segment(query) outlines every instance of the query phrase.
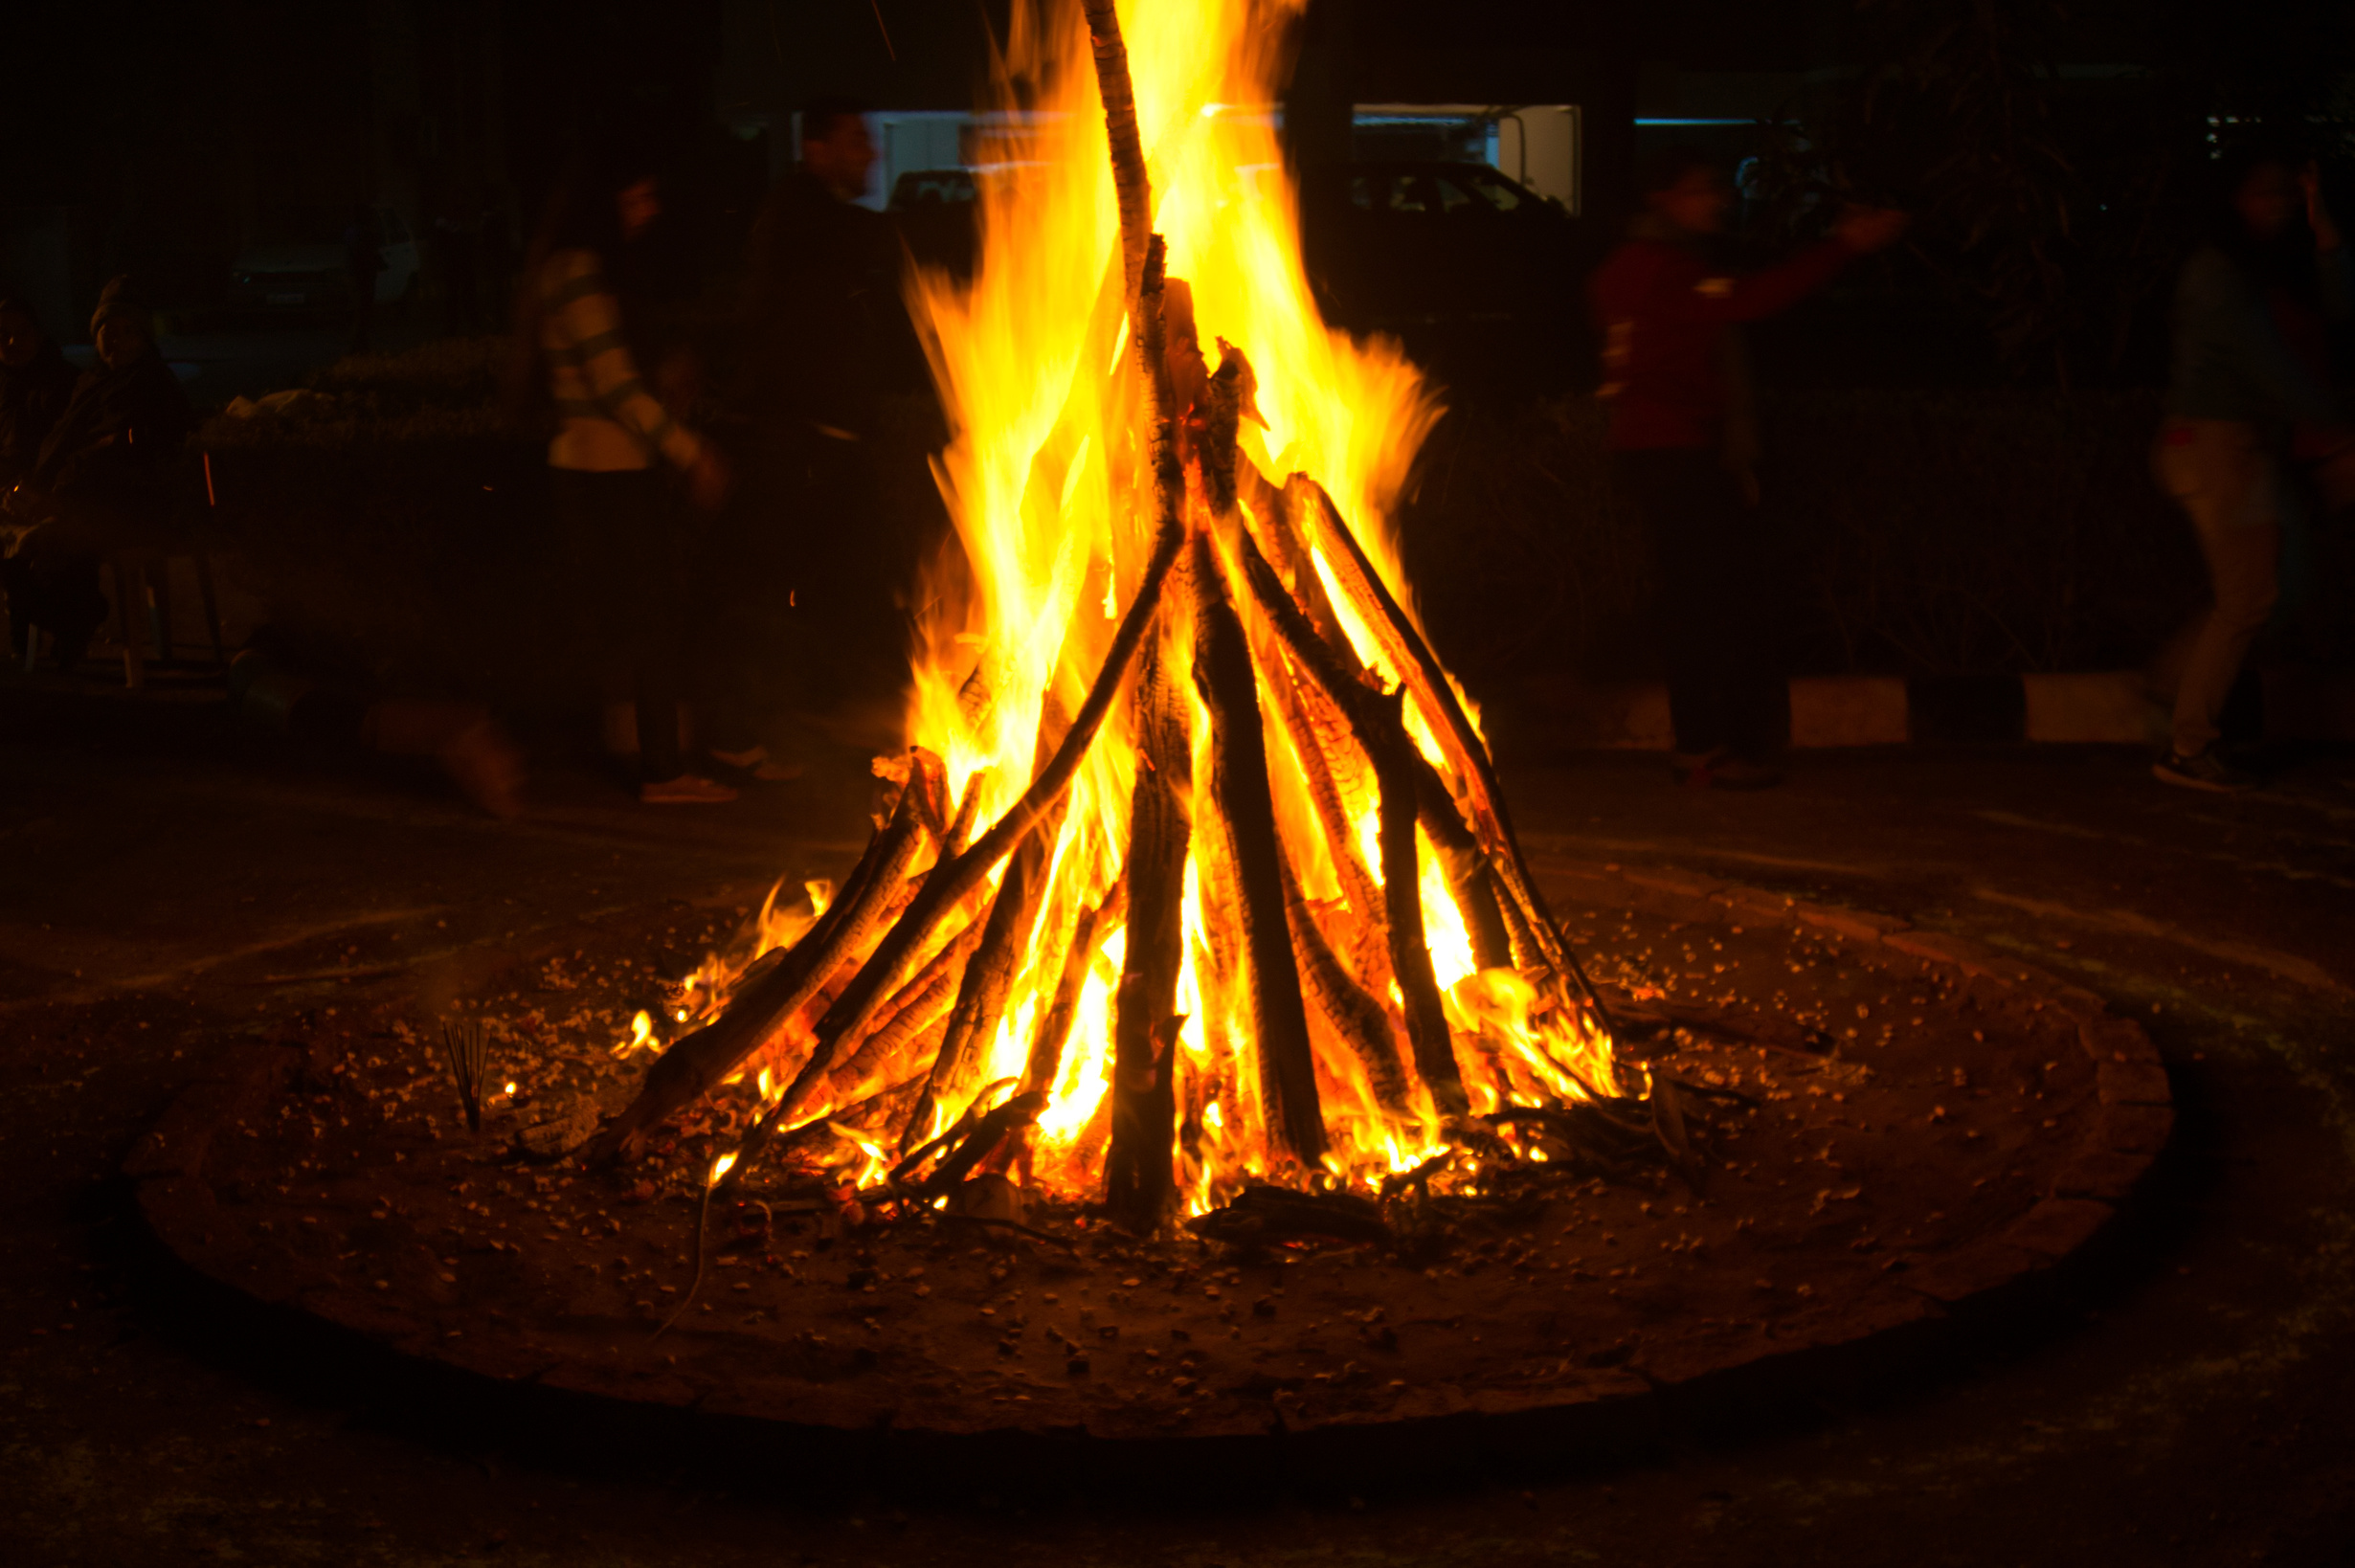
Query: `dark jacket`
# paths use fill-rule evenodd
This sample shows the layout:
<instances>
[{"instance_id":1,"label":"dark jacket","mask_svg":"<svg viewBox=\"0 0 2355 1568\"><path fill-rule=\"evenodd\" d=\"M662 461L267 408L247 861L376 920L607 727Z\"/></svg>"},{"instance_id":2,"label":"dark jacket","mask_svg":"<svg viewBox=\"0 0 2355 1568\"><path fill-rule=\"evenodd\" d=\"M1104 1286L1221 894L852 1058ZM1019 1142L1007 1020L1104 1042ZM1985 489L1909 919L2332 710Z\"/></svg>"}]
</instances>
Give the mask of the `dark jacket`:
<instances>
[{"instance_id":1,"label":"dark jacket","mask_svg":"<svg viewBox=\"0 0 2355 1568\"><path fill-rule=\"evenodd\" d=\"M2191 255L2180 275L2173 308L2173 353L2164 411L2176 416L2277 426L2293 421L2332 426L2346 416L2317 367L2304 363L2282 330L2281 312L2270 304L2265 292L2223 250L2209 245ZM2317 253L2319 301L2330 320L2344 322L2355 315L2355 271L2344 250Z\"/></svg>"},{"instance_id":2,"label":"dark jacket","mask_svg":"<svg viewBox=\"0 0 2355 1568\"><path fill-rule=\"evenodd\" d=\"M57 500L118 504L155 501L166 493L174 462L194 422L188 398L176 376L161 355L152 351L120 370L101 365L83 373L75 386L71 400L45 440L27 485Z\"/></svg>"},{"instance_id":3,"label":"dark jacket","mask_svg":"<svg viewBox=\"0 0 2355 1568\"><path fill-rule=\"evenodd\" d=\"M1853 254L1838 241L1826 241L1767 271L1738 278L1716 273L1693 244L1642 231L1606 259L1590 285L1596 317L1605 338L1605 396L1612 406L1608 444L1619 449L1719 448L1733 393L1727 372L1729 326L1776 314L1828 280Z\"/></svg>"},{"instance_id":4,"label":"dark jacket","mask_svg":"<svg viewBox=\"0 0 2355 1568\"><path fill-rule=\"evenodd\" d=\"M872 427L878 396L923 386L924 365L903 300L904 246L885 216L838 198L809 172L796 168L773 188L756 220L747 263L741 358L737 371L740 405L756 423L770 429L820 427L848 436L864 436Z\"/></svg>"},{"instance_id":5,"label":"dark jacket","mask_svg":"<svg viewBox=\"0 0 2355 1568\"><path fill-rule=\"evenodd\" d=\"M20 368L0 367L0 491L12 486L32 471L46 439L69 403L74 386L74 373L56 345L44 339L32 363Z\"/></svg>"}]
</instances>

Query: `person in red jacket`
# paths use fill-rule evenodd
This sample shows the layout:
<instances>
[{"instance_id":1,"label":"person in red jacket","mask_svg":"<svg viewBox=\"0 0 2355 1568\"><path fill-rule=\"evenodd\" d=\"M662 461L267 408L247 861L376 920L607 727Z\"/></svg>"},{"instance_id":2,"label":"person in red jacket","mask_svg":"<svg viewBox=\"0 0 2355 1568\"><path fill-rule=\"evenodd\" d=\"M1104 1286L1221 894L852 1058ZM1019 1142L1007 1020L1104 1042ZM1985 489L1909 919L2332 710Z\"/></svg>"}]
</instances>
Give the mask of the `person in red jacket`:
<instances>
[{"instance_id":1,"label":"person in red jacket","mask_svg":"<svg viewBox=\"0 0 2355 1568\"><path fill-rule=\"evenodd\" d=\"M1849 259L1895 241L1906 215L1887 209L1850 208L1837 221L1832 237L1764 272L1736 278L1712 264L1708 245L1723 229L1732 190L1704 154L1690 148L1665 158L1647 182L1646 210L1592 280L1592 302L1604 337L1604 383L1615 476L1649 536L1660 584L1656 619L1664 638L1677 778L1697 787L1762 788L1782 781L1768 760L1780 741L1783 677L1770 654L1765 551L1755 516L1754 441L1735 361L1740 349L1732 326L1778 313L1830 279Z\"/></svg>"}]
</instances>

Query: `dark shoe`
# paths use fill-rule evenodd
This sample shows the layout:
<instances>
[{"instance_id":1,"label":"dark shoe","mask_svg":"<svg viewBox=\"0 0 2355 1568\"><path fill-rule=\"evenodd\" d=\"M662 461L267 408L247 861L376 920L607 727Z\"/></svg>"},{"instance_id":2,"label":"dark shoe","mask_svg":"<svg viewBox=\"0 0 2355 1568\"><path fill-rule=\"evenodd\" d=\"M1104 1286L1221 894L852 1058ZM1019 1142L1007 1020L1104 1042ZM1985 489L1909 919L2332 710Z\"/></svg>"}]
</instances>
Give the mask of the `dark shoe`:
<instances>
[{"instance_id":1,"label":"dark shoe","mask_svg":"<svg viewBox=\"0 0 2355 1568\"><path fill-rule=\"evenodd\" d=\"M668 780L641 784L639 795L642 804L719 804L738 799L738 792L731 787L693 774L683 774Z\"/></svg>"},{"instance_id":2,"label":"dark shoe","mask_svg":"<svg viewBox=\"0 0 2355 1568\"><path fill-rule=\"evenodd\" d=\"M2261 781L2257 776L2224 761L2212 746L2190 758L2171 752L2153 766L2153 775L2162 781L2187 788L2220 794L2242 793L2257 787Z\"/></svg>"},{"instance_id":3,"label":"dark shoe","mask_svg":"<svg viewBox=\"0 0 2355 1568\"><path fill-rule=\"evenodd\" d=\"M754 781L768 783L791 781L801 776L806 770L799 763L783 763L773 758L764 746L756 744L746 750L732 751L712 747L707 753L714 761L749 775Z\"/></svg>"}]
</instances>

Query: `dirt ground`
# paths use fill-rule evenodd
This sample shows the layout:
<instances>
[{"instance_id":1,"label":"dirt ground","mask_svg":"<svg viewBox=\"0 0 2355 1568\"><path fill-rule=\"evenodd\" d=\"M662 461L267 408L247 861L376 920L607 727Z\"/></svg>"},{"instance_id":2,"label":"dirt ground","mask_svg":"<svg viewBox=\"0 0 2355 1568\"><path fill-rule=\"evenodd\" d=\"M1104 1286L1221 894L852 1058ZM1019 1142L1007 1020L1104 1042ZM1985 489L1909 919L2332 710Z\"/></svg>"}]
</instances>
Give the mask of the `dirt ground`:
<instances>
[{"instance_id":1,"label":"dirt ground","mask_svg":"<svg viewBox=\"0 0 2355 1568\"><path fill-rule=\"evenodd\" d=\"M1242 1474L1155 1466L1082 1475L860 1441L806 1445L718 1422L636 1414L418 1374L336 1336L256 1312L195 1280L147 1240L117 1168L167 1102L222 1051L375 977L467 961L470 952L675 899L756 898L776 876L837 874L858 847L863 785L852 758L762 798L709 812L643 812L586 769L548 774L524 822L492 824L422 779L378 774L236 731L209 702L12 687L0 699L0 1558L11 1563L1003 1563L1222 1565L1446 1563L2344 1563L2355 1548L2355 763L2307 760L2265 796L2227 801L2164 790L2134 753L2056 749L1802 755L1786 790L1750 797L1676 792L1646 757L1569 757L1512 768L1507 782L1534 855L1695 870L1960 933L2059 974L2145 1023L2170 1065L2180 1114L2175 1141L2123 1227L2059 1294L1949 1343L1935 1361L1738 1411L1675 1414L1636 1451L1534 1453L1480 1481L1434 1451L1425 1484L1288 1472L1280 1453Z\"/></svg>"}]
</instances>

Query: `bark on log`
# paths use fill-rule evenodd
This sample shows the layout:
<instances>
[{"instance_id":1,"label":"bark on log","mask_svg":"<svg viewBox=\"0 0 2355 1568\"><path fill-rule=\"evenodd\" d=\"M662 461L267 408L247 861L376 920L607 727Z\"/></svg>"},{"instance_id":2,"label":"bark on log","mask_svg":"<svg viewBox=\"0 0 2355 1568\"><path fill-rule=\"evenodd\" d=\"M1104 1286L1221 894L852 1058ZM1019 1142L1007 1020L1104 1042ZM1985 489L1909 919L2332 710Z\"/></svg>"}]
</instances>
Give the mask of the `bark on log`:
<instances>
[{"instance_id":1,"label":"bark on log","mask_svg":"<svg viewBox=\"0 0 2355 1568\"><path fill-rule=\"evenodd\" d=\"M716 1020L671 1044L650 1069L635 1100L598 1136L588 1153L594 1165L634 1157L646 1132L675 1111L702 1097L738 1067L775 1029L819 993L845 960L871 941L879 914L895 899L921 841L922 795L912 775L887 826L876 835L838 898L785 958L731 999Z\"/></svg>"},{"instance_id":2,"label":"bark on log","mask_svg":"<svg viewBox=\"0 0 2355 1568\"><path fill-rule=\"evenodd\" d=\"M1514 966L1516 956L1494 882L1492 864L1435 768L1409 745L1415 771L1419 819L1438 860L1455 904L1464 918L1475 963L1482 970Z\"/></svg>"},{"instance_id":3,"label":"bark on log","mask_svg":"<svg viewBox=\"0 0 2355 1568\"><path fill-rule=\"evenodd\" d=\"M1357 983L1329 946L1287 862L1284 867L1285 893L1291 936L1306 994L1321 1018L1362 1064L1379 1105L1395 1117L1412 1114L1408 1086L1385 1008L1378 998Z\"/></svg>"},{"instance_id":4,"label":"bark on log","mask_svg":"<svg viewBox=\"0 0 2355 1568\"><path fill-rule=\"evenodd\" d=\"M1104 940L1126 919L1127 885L1126 879L1116 882L1099 904L1078 916L1062 957L1059 982L1048 1010L1031 1044L1021 1084L1023 1089L1051 1091L1060 1075L1063 1060L1088 975Z\"/></svg>"},{"instance_id":5,"label":"bark on log","mask_svg":"<svg viewBox=\"0 0 2355 1568\"><path fill-rule=\"evenodd\" d=\"M1182 907L1185 866L1190 845L1191 756L1180 692L1176 689L1162 646L1147 657L1134 702L1140 762L1133 792L1125 882L1128 892L1128 935L1114 1009L1110 1138L1105 1173L1107 1205L1114 1221L1137 1234L1156 1230L1175 1209L1174 1000L1183 960Z\"/></svg>"},{"instance_id":6,"label":"bark on log","mask_svg":"<svg viewBox=\"0 0 2355 1568\"><path fill-rule=\"evenodd\" d=\"M1304 1002L1285 909L1281 843L1274 818L1254 667L1245 635L1219 571L1210 541L1204 536L1196 545L1197 629L1194 680L1210 716L1212 773L1206 794L1216 804L1238 885L1237 909L1245 956L1245 978L1253 1042L1258 1054L1266 1125L1280 1146L1306 1169L1316 1169L1327 1148Z\"/></svg>"},{"instance_id":7,"label":"bark on log","mask_svg":"<svg viewBox=\"0 0 2355 1568\"><path fill-rule=\"evenodd\" d=\"M976 922L946 946L882 1010L841 1067L831 1075L836 1101L854 1091L875 1073L888 1068L898 1053L950 1011L961 979L983 934Z\"/></svg>"},{"instance_id":8,"label":"bark on log","mask_svg":"<svg viewBox=\"0 0 2355 1568\"><path fill-rule=\"evenodd\" d=\"M1444 1121L1464 1115L1469 1108L1428 949L1422 911L1416 823L1418 812L1411 746L1397 716L1403 692L1368 698L1367 706L1386 709L1395 724L1371 746L1380 793L1380 856L1390 921L1392 960L1415 1065Z\"/></svg>"},{"instance_id":9,"label":"bark on log","mask_svg":"<svg viewBox=\"0 0 2355 1568\"><path fill-rule=\"evenodd\" d=\"M1138 591L1114 636L1104 663L1055 756L1012 809L954 861L940 865L821 1021L813 1053L776 1106L753 1127L726 1180L737 1181L778 1125L800 1109L817 1083L832 1070L843 1040L860 1028L938 922L978 887L1069 786L1119 692L1148 627L1155 623L1167 580L1184 541L1181 529L1163 527Z\"/></svg>"},{"instance_id":10,"label":"bark on log","mask_svg":"<svg viewBox=\"0 0 2355 1568\"><path fill-rule=\"evenodd\" d=\"M1141 294L1148 236L1152 230L1152 199L1125 44L1114 0L1085 0L1085 13L1106 122L1120 225L1127 297L1133 308Z\"/></svg>"},{"instance_id":11,"label":"bark on log","mask_svg":"<svg viewBox=\"0 0 2355 1568\"><path fill-rule=\"evenodd\" d=\"M1306 509L1328 563L1357 614L1379 641L1431 722L1435 734L1464 788L1469 818L1504 881L1506 893L1519 902L1549 962L1559 969L1569 962L1547 907L1527 870L1485 745L1471 726L1445 672L1322 488L1314 490L1315 505Z\"/></svg>"},{"instance_id":12,"label":"bark on log","mask_svg":"<svg viewBox=\"0 0 2355 1568\"><path fill-rule=\"evenodd\" d=\"M968 1099L976 1087L982 1054L998 1028L1008 994L1030 950L1039 916L1047 895L1046 879L1065 814L1064 801L1056 803L1016 851L996 894L972 960L966 965L943 1044L933 1060L927 1088L909 1121L909 1139L924 1137L941 1102ZM1034 776L1051 761L1053 750L1066 727L1051 690L1043 703L1034 756Z\"/></svg>"}]
</instances>

